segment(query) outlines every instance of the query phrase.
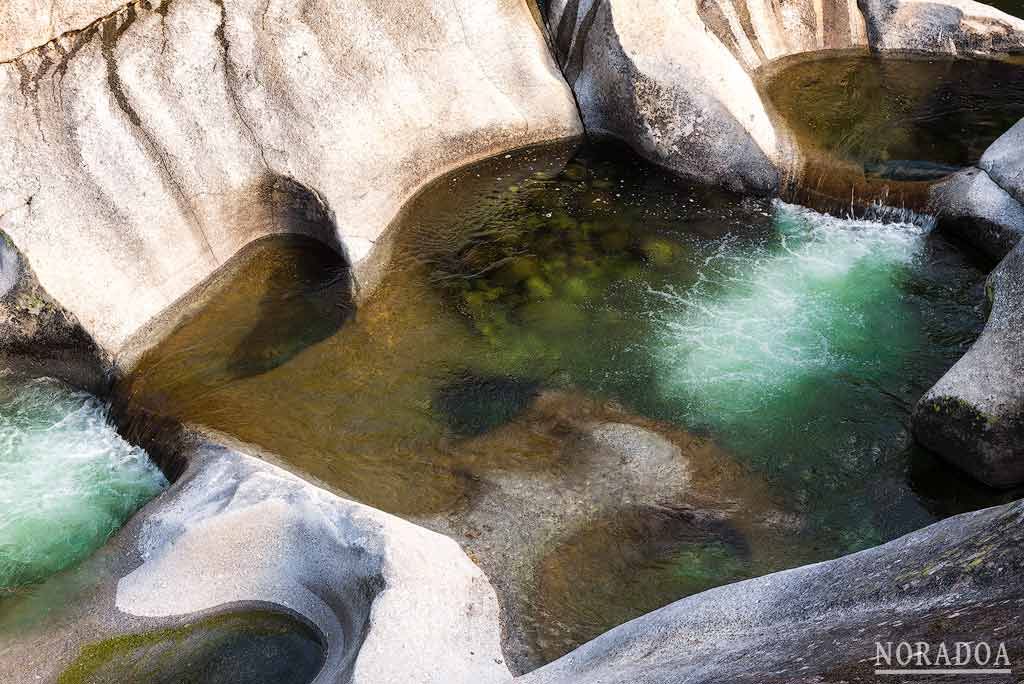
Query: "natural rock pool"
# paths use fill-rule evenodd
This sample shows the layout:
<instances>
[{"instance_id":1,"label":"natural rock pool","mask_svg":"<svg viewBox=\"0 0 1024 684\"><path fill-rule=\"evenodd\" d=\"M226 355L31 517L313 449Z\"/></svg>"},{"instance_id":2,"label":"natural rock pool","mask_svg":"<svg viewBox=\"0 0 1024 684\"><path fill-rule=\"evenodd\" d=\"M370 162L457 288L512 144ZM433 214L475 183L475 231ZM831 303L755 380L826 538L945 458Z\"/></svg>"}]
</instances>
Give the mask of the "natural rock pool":
<instances>
[{"instance_id":1,"label":"natural rock pool","mask_svg":"<svg viewBox=\"0 0 1024 684\"><path fill-rule=\"evenodd\" d=\"M124 684L128 682L159 684L304 684L313 680L323 664L324 649L317 631L289 615L263 610L223 614L187 622L178 627L121 636L88 645L58 680L58 684Z\"/></svg>"},{"instance_id":2,"label":"natural rock pool","mask_svg":"<svg viewBox=\"0 0 1024 684\"><path fill-rule=\"evenodd\" d=\"M92 395L71 389L59 381L45 378L23 381L0 377L0 511L0 592L33 583L82 560L107 540L132 513L166 486L166 480L143 450L126 442L108 421L106 407Z\"/></svg>"},{"instance_id":3,"label":"natural rock pool","mask_svg":"<svg viewBox=\"0 0 1024 684\"><path fill-rule=\"evenodd\" d=\"M377 289L353 310L344 263L327 248L304 237L274 237L251 245L205 288L198 308L145 356L118 391L125 413L142 424L150 413L213 428L271 451L288 466L364 502L454 536L495 582L506 613L506 653L517 670L547 661L614 625L686 595L717 585L866 548L951 514L1013 498L983 489L912 446L906 428L914 401L961 355L982 328L984 271L932 230L930 220L908 213L875 221L837 219L793 205L727 194L683 183L611 143L589 143L578 149L557 145L492 158L440 179L408 206L390 236L391 262Z\"/></svg>"},{"instance_id":4,"label":"natural rock pool","mask_svg":"<svg viewBox=\"0 0 1024 684\"><path fill-rule=\"evenodd\" d=\"M855 51L851 52L803 55L774 64L764 73L762 89L778 117L790 131L806 158L803 184L809 190L818 189L849 200L851 185L858 197L889 197L889 201L914 203L915 185L938 179L967 166L977 164L986 148L1024 115L1024 63L1020 58L978 59L913 55L880 55Z\"/></svg>"}]
</instances>

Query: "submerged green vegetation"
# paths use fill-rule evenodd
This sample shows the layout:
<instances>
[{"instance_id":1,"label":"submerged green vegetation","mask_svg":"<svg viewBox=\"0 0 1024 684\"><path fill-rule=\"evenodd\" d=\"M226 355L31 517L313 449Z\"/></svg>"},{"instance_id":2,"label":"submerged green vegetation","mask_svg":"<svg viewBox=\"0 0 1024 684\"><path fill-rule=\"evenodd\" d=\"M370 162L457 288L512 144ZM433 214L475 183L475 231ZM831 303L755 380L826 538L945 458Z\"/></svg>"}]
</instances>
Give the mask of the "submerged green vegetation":
<instances>
[{"instance_id":1,"label":"submerged green vegetation","mask_svg":"<svg viewBox=\"0 0 1024 684\"><path fill-rule=\"evenodd\" d=\"M106 407L91 395L71 389L54 379L19 381L4 377L0 382L0 511L0 590L37 582L82 560L106 541L132 513L166 486L166 480L142 449L128 444L108 421Z\"/></svg>"},{"instance_id":2,"label":"submerged green vegetation","mask_svg":"<svg viewBox=\"0 0 1024 684\"><path fill-rule=\"evenodd\" d=\"M610 403L663 432L695 433L716 446L731 472L771 493L778 523L753 522L765 505L743 499L758 487L734 485L735 502L707 501L703 505L729 507L731 517L686 518L647 511L569 531L542 550L531 605L520 607L540 660L550 659L628 618L711 586L864 548L968 508L1002 500L912 448L906 427L913 403L964 351L982 327L983 273L921 221L844 221L793 206L689 186L612 144L591 143L573 152L557 145L491 159L440 180L412 203L396 233L389 270L377 290L330 335L308 333L295 317L287 328L297 341L279 363L242 375L226 371L240 352L260 358L258 329L283 329L269 323L285 315L287 297L266 297L268 264L286 273L323 246L295 239L263 241L235 261L233 278L208 292L209 303L148 354L120 391L129 408L203 424L263 446L300 470L364 502L421 521L470 510L496 472L558 479L572 468L557 429L542 434L519 420L545 391ZM322 284L339 281L333 266L297 285L295 294L348 306ZM692 483L694 492L728 490L720 473Z\"/></svg>"},{"instance_id":3,"label":"submerged green vegetation","mask_svg":"<svg viewBox=\"0 0 1024 684\"><path fill-rule=\"evenodd\" d=\"M323 665L324 647L317 632L298 619L276 612L258 610L216 616L189 622L179 627L120 636L86 646L78 657L59 677L58 684L124 684L131 682L154 684L304 684L313 680Z\"/></svg>"}]
</instances>

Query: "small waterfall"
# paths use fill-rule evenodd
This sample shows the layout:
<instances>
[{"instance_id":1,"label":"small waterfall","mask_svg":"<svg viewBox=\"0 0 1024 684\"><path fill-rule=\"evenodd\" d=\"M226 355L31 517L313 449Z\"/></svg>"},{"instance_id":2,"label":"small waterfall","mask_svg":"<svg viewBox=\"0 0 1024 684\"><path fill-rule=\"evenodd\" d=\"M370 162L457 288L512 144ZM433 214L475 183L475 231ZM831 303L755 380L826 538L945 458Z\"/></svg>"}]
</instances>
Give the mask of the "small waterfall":
<instances>
[{"instance_id":1,"label":"small waterfall","mask_svg":"<svg viewBox=\"0 0 1024 684\"><path fill-rule=\"evenodd\" d=\"M167 485L165 478L143 450L126 442L108 421L106 406L89 394L72 390L56 380L43 378L21 383L0 377L0 512L0 589L36 582L81 560L100 546L130 515Z\"/></svg>"}]
</instances>

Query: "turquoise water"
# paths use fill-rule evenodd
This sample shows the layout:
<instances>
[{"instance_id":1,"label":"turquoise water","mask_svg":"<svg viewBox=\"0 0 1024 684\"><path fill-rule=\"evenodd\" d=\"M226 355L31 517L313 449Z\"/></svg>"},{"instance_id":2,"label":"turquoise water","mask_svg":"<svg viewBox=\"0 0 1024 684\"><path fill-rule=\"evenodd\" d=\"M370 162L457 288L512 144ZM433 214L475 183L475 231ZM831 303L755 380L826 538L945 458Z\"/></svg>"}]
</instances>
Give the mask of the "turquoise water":
<instances>
[{"instance_id":1,"label":"turquoise water","mask_svg":"<svg viewBox=\"0 0 1024 684\"><path fill-rule=\"evenodd\" d=\"M80 561L101 545L136 510L168 484L143 450L127 443L108 422L106 407L92 395L72 389L53 379L38 379L22 383L0 378L0 512L0 589L36 582Z\"/></svg>"},{"instance_id":2,"label":"turquoise water","mask_svg":"<svg viewBox=\"0 0 1024 684\"><path fill-rule=\"evenodd\" d=\"M521 549L537 563L526 584L516 629L530 642L530 665L550 660L617 624L699 590L865 548L962 511L998 503L1005 494L985 490L913 445L906 426L914 403L967 349L983 325L984 271L922 219L875 213L875 221L844 220L760 198L741 197L680 181L615 144L594 141L576 149L538 148L493 158L445 177L414 200L396 231L389 271L379 286L332 335L310 334L317 321L295 317L280 291L307 262L323 264L322 282L338 277L312 244L275 240L255 245L235 261L235 277L146 357L119 391L130 407L208 426L269 449L289 465L376 507L420 521L438 516L457 521L489 496L487 481L499 473L573 481L578 442L570 409L534 420L538 398L555 392L569 406L612 405L617 420L641 424L683 445L695 470L690 492L582 523L572 511L544 548ZM254 330L278 331L270 346L291 351L245 375L231 372L239 350L263 343ZM296 294L335 304L337 297L311 278L295 278ZM497 526L480 534L499 545L505 531Z\"/></svg>"},{"instance_id":3,"label":"turquoise water","mask_svg":"<svg viewBox=\"0 0 1024 684\"><path fill-rule=\"evenodd\" d=\"M912 351L919 342L919 324L903 309L899 274L921 256L930 223L924 218L912 223L887 223L839 219L780 202L773 207L777 235L769 243L737 248L731 239L722 240L705 259L696 284L680 292L671 287L654 293L666 299L667 312L661 314L656 347L663 373L659 375L662 391L667 397L692 396L691 414L720 428L733 428L767 410L778 411L778 401L812 400L834 376L855 373L870 377L888 365L884 356L895 357Z\"/></svg>"}]
</instances>

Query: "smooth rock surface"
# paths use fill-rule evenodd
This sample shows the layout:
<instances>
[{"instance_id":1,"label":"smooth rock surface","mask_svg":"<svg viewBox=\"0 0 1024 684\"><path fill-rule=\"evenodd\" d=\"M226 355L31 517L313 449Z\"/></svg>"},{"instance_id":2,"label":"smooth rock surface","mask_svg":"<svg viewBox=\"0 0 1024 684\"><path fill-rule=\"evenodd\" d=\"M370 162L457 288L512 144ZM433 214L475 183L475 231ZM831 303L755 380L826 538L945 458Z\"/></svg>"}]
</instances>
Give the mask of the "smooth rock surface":
<instances>
[{"instance_id":1,"label":"smooth rock surface","mask_svg":"<svg viewBox=\"0 0 1024 684\"><path fill-rule=\"evenodd\" d=\"M683 175L739 191L767 193L778 187L779 177L772 160L778 150L775 132L750 76L730 51L703 24L695 2L657 3L646 0L554 0L547 9L547 24L555 37L556 49L565 76L575 93L587 130L612 134L626 140L646 157Z\"/></svg>"},{"instance_id":2,"label":"smooth rock surface","mask_svg":"<svg viewBox=\"0 0 1024 684\"><path fill-rule=\"evenodd\" d=\"M802 682L830 683L879 681L874 673L877 642L929 642L933 654L941 641L988 641L994 650L1004 642L1011 665L1024 658L1024 574L1024 501L1008 505L947 519L882 546L839 559L722 587L685 599L608 632L552 664L517 680L523 684L652 684L748 682L763 684ZM980 680L943 675L941 681L967 682ZM939 678L913 678L917 681L940 681Z\"/></svg>"},{"instance_id":3,"label":"smooth rock surface","mask_svg":"<svg viewBox=\"0 0 1024 684\"><path fill-rule=\"evenodd\" d=\"M9 372L32 377L50 376L59 378L74 386L95 393L102 393L108 385L109 358L93 341L74 316L53 299L41 286L28 263L6 236L0 233L0 366Z\"/></svg>"},{"instance_id":4,"label":"smooth rock surface","mask_svg":"<svg viewBox=\"0 0 1024 684\"><path fill-rule=\"evenodd\" d=\"M35 590L42 601L58 601L70 584L88 586L96 575L113 578L99 582L95 589L75 590L73 600L40 621L34 620L0 638L0 670L12 681L52 681L87 645L125 633L138 633L179 625L185 617L231 611L250 606L283 608L310 621L323 636L327 649L326 662L315 683L413 684L432 683L490 684L511 680L501 652L497 599L486 577L452 540L371 508L336 497L264 461L203 439L185 445L190 468L166 493L149 504L88 565L65 579L59 577ZM16 622L19 608L14 605L9 613ZM0 619L0 631L12 625Z\"/></svg>"},{"instance_id":5,"label":"smooth rock surface","mask_svg":"<svg viewBox=\"0 0 1024 684\"><path fill-rule=\"evenodd\" d=\"M52 0L46 3L35 0L8 0L0 5L0 62L7 61L64 33L83 29L97 18L104 16L125 5L125 0Z\"/></svg>"},{"instance_id":6,"label":"smooth rock surface","mask_svg":"<svg viewBox=\"0 0 1024 684\"><path fill-rule=\"evenodd\" d=\"M986 288L991 301L991 311L983 333L966 354L924 395L915 408L912 423L917 440L984 483L998 487L1008 487L1024 482L1024 242L1020 242L990 275Z\"/></svg>"},{"instance_id":7,"label":"smooth rock surface","mask_svg":"<svg viewBox=\"0 0 1024 684\"><path fill-rule=\"evenodd\" d=\"M1019 202L1024 203L1024 120L1021 120L989 147L981 159L980 167L987 172L996 183Z\"/></svg>"},{"instance_id":8,"label":"smooth rock surface","mask_svg":"<svg viewBox=\"0 0 1024 684\"><path fill-rule=\"evenodd\" d=\"M980 250L995 261L1001 260L1012 250L1024 233L1024 207L991 179L986 172L975 168L968 168L930 187L929 211L935 215L939 227Z\"/></svg>"},{"instance_id":9,"label":"smooth rock surface","mask_svg":"<svg viewBox=\"0 0 1024 684\"><path fill-rule=\"evenodd\" d=\"M1024 46L1024 21L972 0L870 0L861 4L847 0L797 1L780 5L759 0L687 0L669 4L648 0L553 0L547 5L546 20L563 73L576 95L587 130L619 136L645 156L685 176L744 192L765 193L776 191L784 180L797 185L809 172L806 151L764 103L757 87L765 68L786 58L828 50L861 49L983 56L1018 51Z\"/></svg>"},{"instance_id":10,"label":"smooth rock surface","mask_svg":"<svg viewBox=\"0 0 1024 684\"><path fill-rule=\"evenodd\" d=\"M989 55L997 53L1012 53L1024 49L1024 20L1005 13L991 6L970 0L864 0L862 4L868 28L869 44L876 50L908 51L962 55Z\"/></svg>"},{"instance_id":11,"label":"smooth rock surface","mask_svg":"<svg viewBox=\"0 0 1024 684\"><path fill-rule=\"evenodd\" d=\"M403 203L430 178L476 158L511 148L581 133L576 108L528 5L521 0L452 1L317 0L309 3L199 0L141 0L0 66L0 126L6 135L0 153L0 224L30 261L44 287L76 316L104 349L114 353L143 326L254 238L284 229L273 191L283 183L296 183L327 207L336 227L326 239L342 246L353 263L365 257ZM8 21L5 32L21 32L22 24Z\"/></svg>"}]
</instances>

